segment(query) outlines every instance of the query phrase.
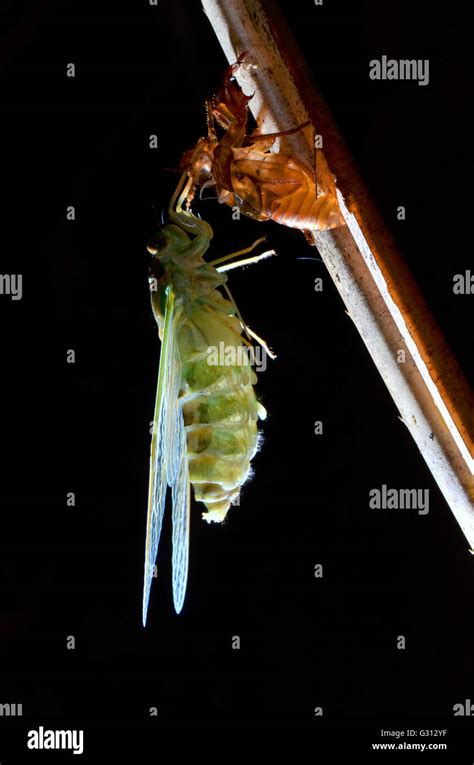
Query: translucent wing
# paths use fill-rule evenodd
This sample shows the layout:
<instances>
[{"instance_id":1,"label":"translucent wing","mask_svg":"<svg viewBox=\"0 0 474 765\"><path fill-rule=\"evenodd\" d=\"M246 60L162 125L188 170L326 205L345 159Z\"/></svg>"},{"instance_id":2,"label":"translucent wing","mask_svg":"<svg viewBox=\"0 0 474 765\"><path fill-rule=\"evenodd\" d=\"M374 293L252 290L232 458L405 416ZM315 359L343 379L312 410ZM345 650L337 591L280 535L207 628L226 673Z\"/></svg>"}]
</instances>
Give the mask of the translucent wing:
<instances>
[{"instance_id":1,"label":"translucent wing","mask_svg":"<svg viewBox=\"0 0 474 765\"><path fill-rule=\"evenodd\" d=\"M167 486L173 487L173 502L176 496L181 508L173 511L173 516L182 516L184 511L182 494L189 493L186 451L186 439L182 411L178 401L181 376L181 367L176 340L179 311L175 306L174 292L169 288L167 296L158 379L150 459L150 475L145 556L143 604L142 618L145 626L153 572L153 568L156 560L165 506ZM181 605L184 598L184 591L181 598ZM184 481L185 487L180 486Z\"/></svg>"},{"instance_id":2,"label":"translucent wing","mask_svg":"<svg viewBox=\"0 0 474 765\"><path fill-rule=\"evenodd\" d=\"M190 489L186 437L181 406L179 406L177 437L179 441L179 468L175 483L172 488L172 498L173 502L172 521L173 526L172 539L173 547L172 564L173 597L175 610L179 614L183 605L187 583L189 551Z\"/></svg>"}]
</instances>

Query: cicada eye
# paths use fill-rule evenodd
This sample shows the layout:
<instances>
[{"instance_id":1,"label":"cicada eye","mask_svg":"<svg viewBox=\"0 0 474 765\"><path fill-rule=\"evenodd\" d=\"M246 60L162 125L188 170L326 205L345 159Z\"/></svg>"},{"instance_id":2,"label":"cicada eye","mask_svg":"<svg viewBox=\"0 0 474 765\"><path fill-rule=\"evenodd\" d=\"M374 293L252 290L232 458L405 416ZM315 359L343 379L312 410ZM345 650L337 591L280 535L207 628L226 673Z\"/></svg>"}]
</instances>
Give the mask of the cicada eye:
<instances>
[{"instance_id":1,"label":"cicada eye","mask_svg":"<svg viewBox=\"0 0 474 765\"><path fill-rule=\"evenodd\" d=\"M151 255L155 255L159 252L165 247L167 242L166 238L163 233L159 231L151 237L147 245L147 250Z\"/></svg>"},{"instance_id":2,"label":"cicada eye","mask_svg":"<svg viewBox=\"0 0 474 765\"><path fill-rule=\"evenodd\" d=\"M199 163L196 162L194 170L197 177L197 184L202 185L207 182L212 181L212 160L210 156L203 154L201 158Z\"/></svg>"}]
</instances>

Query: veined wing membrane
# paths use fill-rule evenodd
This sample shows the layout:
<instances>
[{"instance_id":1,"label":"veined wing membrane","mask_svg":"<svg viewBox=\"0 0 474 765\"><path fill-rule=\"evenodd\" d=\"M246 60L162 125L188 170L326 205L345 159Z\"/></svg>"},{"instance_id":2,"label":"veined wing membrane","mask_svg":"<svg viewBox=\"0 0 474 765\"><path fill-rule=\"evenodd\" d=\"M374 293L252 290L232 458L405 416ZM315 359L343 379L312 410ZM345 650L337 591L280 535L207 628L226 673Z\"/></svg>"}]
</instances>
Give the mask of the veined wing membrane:
<instances>
[{"instance_id":1,"label":"veined wing membrane","mask_svg":"<svg viewBox=\"0 0 474 765\"><path fill-rule=\"evenodd\" d=\"M178 615L182 608L185 596L188 572L189 548L190 506L190 488L187 449L186 434L181 405L179 404L179 409L176 438L179 443L179 470L172 491L173 508L172 515L173 530L172 535L173 550L172 557L172 569L173 597L175 609Z\"/></svg>"},{"instance_id":2,"label":"veined wing membrane","mask_svg":"<svg viewBox=\"0 0 474 765\"><path fill-rule=\"evenodd\" d=\"M150 475L145 556L143 603L142 619L145 626L153 572L153 568L156 560L166 500L167 485L174 486L182 464L183 441L179 436L182 419L181 408L178 404L178 399L181 375L181 367L176 340L176 334L180 308L176 309L174 292L170 288L167 295L155 407L150 459Z\"/></svg>"}]
</instances>

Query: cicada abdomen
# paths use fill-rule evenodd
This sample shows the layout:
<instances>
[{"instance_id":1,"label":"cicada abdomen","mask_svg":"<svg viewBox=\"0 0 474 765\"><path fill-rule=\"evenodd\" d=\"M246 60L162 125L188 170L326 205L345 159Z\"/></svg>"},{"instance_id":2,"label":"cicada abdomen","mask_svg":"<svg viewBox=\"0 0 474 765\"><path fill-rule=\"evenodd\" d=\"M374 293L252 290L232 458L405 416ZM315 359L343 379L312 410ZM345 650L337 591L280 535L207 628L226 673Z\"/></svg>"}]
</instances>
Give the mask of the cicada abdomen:
<instances>
[{"instance_id":1,"label":"cicada abdomen","mask_svg":"<svg viewBox=\"0 0 474 765\"><path fill-rule=\"evenodd\" d=\"M223 520L231 504L237 500L242 486L250 474L250 463L257 450L258 443L257 420L265 418L265 410L257 400L254 389L257 379L242 339L242 328L234 313L231 303L219 294L201 308L202 295L198 285L193 303L183 317L178 338L178 345L182 363L182 377L180 395L186 430L190 480L193 486L195 499L204 503L208 511L202 517L209 522Z\"/></svg>"},{"instance_id":2,"label":"cicada abdomen","mask_svg":"<svg viewBox=\"0 0 474 765\"><path fill-rule=\"evenodd\" d=\"M335 189L318 195L316 181L303 164L288 156L280 153L263 152L253 147L233 149L233 161L231 165L231 173L233 193L233 205L239 205L245 214L260 221L271 220L279 224L305 231L326 230L342 224Z\"/></svg>"},{"instance_id":3,"label":"cicada abdomen","mask_svg":"<svg viewBox=\"0 0 474 765\"><path fill-rule=\"evenodd\" d=\"M257 450L259 439L257 420L265 418L265 410L256 397L254 389L257 379L251 365L252 356L247 349L250 344L243 336L256 337L243 322L226 286L227 276L219 270L235 266L235 262L218 268L203 259L213 234L210 225L182 207L192 184L189 180L174 209L181 181L170 204L169 213L172 223L164 227L149 249L153 256L150 271L152 306L162 342L151 452L143 611L143 619L145 623L154 564L156 559L168 487L172 488L173 552L173 589L175 608L178 613L183 605L188 569L190 486L193 485L195 499L204 503L207 511L202 516L208 521L221 522L239 495L241 487L251 474L251 461ZM241 253L218 259L219 265ZM228 293L229 299L219 291L222 286Z\"/></svg>"}]
</instances>

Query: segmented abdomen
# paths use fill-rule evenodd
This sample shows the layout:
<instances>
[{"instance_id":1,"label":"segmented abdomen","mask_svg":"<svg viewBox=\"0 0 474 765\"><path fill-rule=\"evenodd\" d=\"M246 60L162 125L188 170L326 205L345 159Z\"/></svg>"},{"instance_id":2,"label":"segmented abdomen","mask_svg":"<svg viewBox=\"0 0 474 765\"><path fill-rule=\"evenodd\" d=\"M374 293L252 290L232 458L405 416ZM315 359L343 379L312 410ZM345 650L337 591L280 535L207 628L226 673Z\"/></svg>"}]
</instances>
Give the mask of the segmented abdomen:
<instances>
[{"instance_id":1,"label":"segmented abdomen","mask_svg":"<svg viewBox=\"0 0 474 765\"><path fill-rule=\"evenodd\" d=\"M182 367L181 399L187 435L190 480L193 485L195 499L204 503L208 511L202 515L209 522L223 520L231 504L237 500L242 485L251 474L250 462L258 448L257 420L265 418L265 410L256 398L254 388L257 378L251 367L240 337L240 324L234 317L222 316L203 308L194 310L191 316L183 321L179 337L179 345Z\"/></svg>"},{"instance_id":2,"label":"segmented abdomen","mask_svg":"<svg viewBox=\"0 0 474 765\"><path fill-rule=\"evenodd\" d=\"M270 220L286 226L306 231L331 229L344 223L337 200L335 186L330 177L325 178L328 187L325 193L318 194L314 177L305 165L284 154L265 152L250 147L233 149L233 161L230 166L232 189L243 202L243 212L259 220Z\"/></svg>"}]
</instances>

